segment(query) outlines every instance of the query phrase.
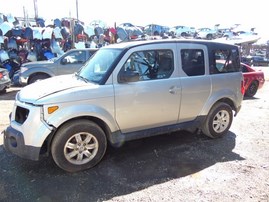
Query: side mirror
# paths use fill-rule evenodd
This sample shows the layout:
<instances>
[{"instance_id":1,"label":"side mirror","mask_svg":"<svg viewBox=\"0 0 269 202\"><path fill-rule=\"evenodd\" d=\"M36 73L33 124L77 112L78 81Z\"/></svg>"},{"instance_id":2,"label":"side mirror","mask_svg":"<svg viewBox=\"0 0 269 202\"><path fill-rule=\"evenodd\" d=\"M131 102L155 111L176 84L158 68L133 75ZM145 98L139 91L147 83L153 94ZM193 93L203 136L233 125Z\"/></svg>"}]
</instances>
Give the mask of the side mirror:
<instances>
[{"instance_id":1,"label":"side mirror","mask_svg":"<svg viewBox=\"0 0 269 202\"><path fill-rule=\"evenodd\" d=\"M65 58L63 58L61 62L63 64L67 64L68 62L69 61Z\"/></svg>"},{"instance_id":2,"label":"side mirror","mask_svg":"<svg viewBox=\"0 0 269 202\"><path fill-rule=\"evenodd\" d=\"M120 83L129 82L134 82L139 81L139 77L140 77L138 72L136 71L132 71L128 70L126 71L122 71L120 74L119 81Z\"/></svg>"}]
</instances>

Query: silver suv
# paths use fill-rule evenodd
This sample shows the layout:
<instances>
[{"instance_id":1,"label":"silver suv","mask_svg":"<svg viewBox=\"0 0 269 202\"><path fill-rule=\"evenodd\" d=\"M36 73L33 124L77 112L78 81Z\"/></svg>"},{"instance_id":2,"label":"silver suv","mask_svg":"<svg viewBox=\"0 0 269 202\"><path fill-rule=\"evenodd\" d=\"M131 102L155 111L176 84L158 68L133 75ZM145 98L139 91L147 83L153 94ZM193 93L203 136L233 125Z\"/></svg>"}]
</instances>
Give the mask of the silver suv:
<instances>
[{"instance_id":1,"label":"silver suv","mask_svg":"<svg viewBox=\"0 0 269 202\"><path fill-rule=\"evenodd\" d=\"M119 146L127 141L180 130L187 130L193 133L199 131L212 138L217 138L226 134L232 124L233 116L239 112L244 93L243 78L240 68L240 62L239 51L237 46L202 40L170 40L137 41L110 45L102 48L75 74L54 77L26 86L17 94L13 111L10 117L10 125L4 132L4 147L10 152L27 159L38 160L42 153L50 153L58 166L66 171L75 172L93 167L101 160L106 151L108 143Z\"/></svg>"},{"instance_id":2,"label":"silver suv","mask_svg":"<svg viewBox=\"0 0 269 202\"><path fill-rule=\"evenodd\" d=\"M72 74L80 69L85 63L98 49L88 48L83 48L81 49L72 49L66 52L62 55L58 57L53 58L49 60L41 61L30 62L22 64L19 74L19 83L24 86L35 82L41 80L55 76L67 74Z\"/></svg>"}]
</instances>

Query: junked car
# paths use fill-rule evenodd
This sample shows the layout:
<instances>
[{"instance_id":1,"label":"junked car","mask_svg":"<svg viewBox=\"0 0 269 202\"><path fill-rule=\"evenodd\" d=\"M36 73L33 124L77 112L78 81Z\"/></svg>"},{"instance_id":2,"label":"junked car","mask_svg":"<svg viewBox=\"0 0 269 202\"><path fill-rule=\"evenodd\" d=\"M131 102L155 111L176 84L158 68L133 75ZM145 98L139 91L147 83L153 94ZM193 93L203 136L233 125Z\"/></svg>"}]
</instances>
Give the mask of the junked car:
<instances>
[{"instance_id":1,"label":"junked car","mask_svg":"<svg viewBox=\"0 0 269 202\"><path fill-rule=\"evenodd\" d=\"M193 37L196 31L194 27L182 26L175 26L169 29L169 34L173 36L180 37Z\"/></svg>"},{"instance_id":2,"label":"junked car","mask_svg":"<svg viewBox=\"0 0 269 202\"><path fill-rule=\"evenodd\" d=\"M244 92L243 77L241 70L239 50L237 46L202 40L190 40L169 39L163 40L136 41L114 44L100 48L92 58L75 74L56 76L24 87L17 93L10 119L10 125L4 130L3 141L5 150L24 158L38 161L42 154L50 154L57 165L64 170L70 172L75 172L91 168L100 162L106 152L108 144L120 146L127 141L181 130L185 130L193 133L202 133L211 138L219 138L227 134L234 117L240 110ZM222 65L223 72L219 72L216 65L216 54L231 66Z\"/></svg>"},{"instance_id":3,"label":"junked car","mask_svg":"<svg viewBox=\"0 0 269 202\"><path fill-rule=\"evenodd\" d=\"M168 35L169 33L169 27L161 25L155 24L150 24L146 26L145 26L143 30L144 34L151 36L158 36L166 34Z\"/></svg>"},{"instance_id":4,"label":"junked car","mask_svg":"<svg viewBox=\"0 0 269 202\"><path fill-rule=\"evenodd\" d=\"M195 34L195 38L200 39L204 39L211 40L217 38L218 34L218 31L214 29L208 28L201 28L197 29L197 30Z\"/></svg>"},{"instance_id":5,"label":"junked car","mask_svg":"<svg viewBox=\"0 0 269 202\"><path fill-rule=\"evenodd\" d=\"M264 72L260 70L257 70L248 65L244 63L241 63L244 80L245 90L245 96L248 97L254 97L258 90L262 88L265 82Z\"/></svg>"},{"instance_id":6,"label":"junked car","mask_svg":"<svg viewBox=\"0 0 269 202\"><path fill-rule=\"evenodd\" d=\"M11 83L11 79L10 79L8 70L4 68L0 68L0 94L5 93L8 88L10 87Z\"/></svg>"},{"instance_id":7,"label":"junked car","mask_svg":"<svg viewBox=\"0 0 269 202\"><path fill-rule=\"evenodd\" d=\"M91 48L85 48L81 49L72 49L66 52L62 55L59 57L53 58L49 60L33 62L23 63L20 68L19 77L19 82L22 86L30 84L35 82L41 80L55 76L59 75L68 74L72 74L80 69L83 64L99 49Z\"/></svg>"}]
</instances>

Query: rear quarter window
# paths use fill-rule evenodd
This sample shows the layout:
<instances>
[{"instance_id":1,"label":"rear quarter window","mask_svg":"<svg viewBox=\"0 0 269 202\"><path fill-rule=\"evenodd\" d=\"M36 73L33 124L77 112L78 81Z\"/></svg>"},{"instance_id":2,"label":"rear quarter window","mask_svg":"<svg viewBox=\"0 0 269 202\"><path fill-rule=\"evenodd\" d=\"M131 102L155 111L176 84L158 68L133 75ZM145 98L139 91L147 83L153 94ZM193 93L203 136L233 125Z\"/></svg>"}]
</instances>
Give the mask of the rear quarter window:
<instances>
[{"instance_id":1,"label":"rear quarter window","mask_svg":"<svg viewBox=\"0 0 269 202\"><path fill-rule=\"evenodd\" d=\"M211 66L210 73L213 74L226 73L237 72L241 71L240 59L238 50L234 49L227 49L225 50L219 49L213 51L213 65Z\"/></svg>"}]
</instances>

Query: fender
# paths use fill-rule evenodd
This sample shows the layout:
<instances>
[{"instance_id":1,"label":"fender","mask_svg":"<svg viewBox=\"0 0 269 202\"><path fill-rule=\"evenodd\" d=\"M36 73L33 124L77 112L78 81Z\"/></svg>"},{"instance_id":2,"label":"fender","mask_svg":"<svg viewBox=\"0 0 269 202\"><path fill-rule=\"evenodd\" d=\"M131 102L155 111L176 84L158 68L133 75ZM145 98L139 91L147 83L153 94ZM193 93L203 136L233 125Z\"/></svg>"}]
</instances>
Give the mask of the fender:
<instances>
[{"instance_id":1,"label":"fender","mask_svg":"<svg viewBox=\"0 0 269 202\"><path fill-rule=\"evenodd\" d=\"M51 125L57 128L61 125L70 120L73 119L81 117L94 117L99 119L106 123L112 132L119 130L119 128L116 122L115 123L115 118L113 117L114 113L114 107L111 103L111 106L106 109L111 109L108 111L106 110L100 106L82 104L84 105L75 105L61 108L48 117L44 117L44 118L48 125Z\"/></svg>"},{"instance_id":2,"label":"fender","mask_svg":"<svg viewBox=\"0 0 269 202\"><path fill-rule=\"evenodd\" d=\"M227 104L229 104L234 110L237 107L233 101L234 100L238 100L238 98L236 94L232 91L228 89L223 89L217 92L214 92L214 96L210 96L208 100L206 101L204 106L200 114L200 116L206 116L209 112L213 105L217 102L223 99L225 99Z\"/></svg>"}]
</instances>

